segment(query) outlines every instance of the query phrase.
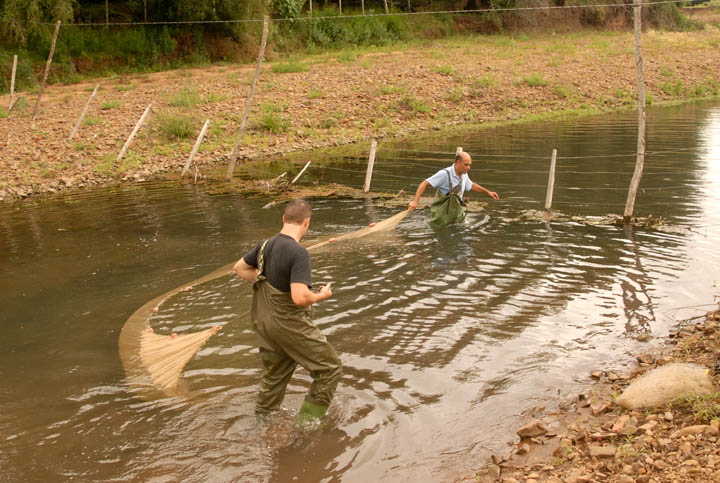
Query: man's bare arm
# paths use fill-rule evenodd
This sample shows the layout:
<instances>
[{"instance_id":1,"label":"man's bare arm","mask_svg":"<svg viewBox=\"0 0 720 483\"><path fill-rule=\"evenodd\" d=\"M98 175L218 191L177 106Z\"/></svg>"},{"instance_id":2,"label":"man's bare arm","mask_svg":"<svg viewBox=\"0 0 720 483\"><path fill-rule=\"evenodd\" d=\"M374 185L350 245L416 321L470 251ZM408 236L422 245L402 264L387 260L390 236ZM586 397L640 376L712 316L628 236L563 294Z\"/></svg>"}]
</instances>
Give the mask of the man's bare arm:
<instances>
[{"instance_id":1,"label":"man's bare arm","mask_svg":"<svg viewBox=\"0 0 720 483\"><path fill-rule=\"evenodd\" d=\"M234 266L232 271L245 280L249 282L254 282L258 275L258 270L251 266L246 263L242 257Z\"/></svg>"},{"instance_id":2,"label":"man's bare arm","mask_svg":"<svg viewBox=\"0 0 720 483\"><path fill-rule=\"evenodd\" d=\"M320 291L317 293L313 293L305 283L291 283L291 296L294 303L300 306L307 306L328 298L332 295L332 292L329 285L321 287Z\"/></svg>"},{"instance_id":3,"label":"man's bare arm","mask_svg":"<svg viewBox=\"0 0 720 483\"><path fill-rule=\"evenodd\" d=\"M474 182L472 184L472 191L481 192L486 194L496 200L500 199L499 198L499 195L495 192L488 190L485 188Z\"/></svg>"}]
</instances>

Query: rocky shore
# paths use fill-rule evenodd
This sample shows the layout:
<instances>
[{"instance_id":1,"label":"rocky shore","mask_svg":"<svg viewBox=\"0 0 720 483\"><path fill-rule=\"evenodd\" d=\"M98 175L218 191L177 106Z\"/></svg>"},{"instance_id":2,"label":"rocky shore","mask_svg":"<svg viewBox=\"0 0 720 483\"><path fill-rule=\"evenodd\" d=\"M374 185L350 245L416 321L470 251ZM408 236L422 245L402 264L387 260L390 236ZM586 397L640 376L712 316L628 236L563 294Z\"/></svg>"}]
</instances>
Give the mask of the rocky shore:
<instances>
[{"instance_id":1,"label":"rocky shore","mask_svg":"<svg viewBox=\"0 0 720 483\"><path fill-rule=\"evenodd\" d=\"M586 31L565 33L548 32L500 36L474 35L359 51L333 52L294 59L274 59L270 53L259 79L249 125L240 148L241 163L327 147L404 137L432 130L480 129L485 126L635 108L636 79L632 32L625 31ZM70 85L49 85L44 91L37 120L32 119L37 92L16 92L17 106L8 113L9 95L0 96L0 200L10 201L45 193L53 193L122 180L136 181L182 170L204 121L210 119L210 127L195 159L201 177L222 179L229 154L234 148L247 101L254 66L234 64L147 74L119 75ZM643 38L646 90L652 104L720 98L720 29L716 16L703 13L704 28L686 32L646 31ZM152 102L150 113L121 160L117 157L142 114ZM97 83L100 87L75 137L67 140Z\"/></svg>"},{"instance_id":2,"label":"rocky shore","mask_svg":"<svg viewBox=\"0 0 720 483\"><path fill-rule=\"evenodd\" d=\"M720 385L720 309L701 316L681 322L659 350L637 356L637 366L629 375L600 370L591 374L594 383L575 399L562 404L559 411L540 415L518 430L519 441L511 454L495 456L476 476L478 481L512 483L557 482L576 483L599 482L639 483L662 482L720 482L720 393L717 389ZM678 362L702 365L714 382L715 391L703 396L690 394L665 405L629 410L624 408L616 401L632 381L656 368Z\"/></svg>"}]
</instances>

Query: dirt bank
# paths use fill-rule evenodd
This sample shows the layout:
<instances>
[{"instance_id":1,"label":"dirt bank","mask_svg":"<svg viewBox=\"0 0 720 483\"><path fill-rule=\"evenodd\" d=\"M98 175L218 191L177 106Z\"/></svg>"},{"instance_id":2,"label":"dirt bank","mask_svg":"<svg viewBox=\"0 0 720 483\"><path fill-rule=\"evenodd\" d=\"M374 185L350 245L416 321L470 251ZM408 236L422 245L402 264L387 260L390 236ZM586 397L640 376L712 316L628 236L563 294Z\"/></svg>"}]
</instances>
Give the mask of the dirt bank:
<instances>
[{"instance_id":1,"label":"dirt bank","mask_svg":"<svg viewBox=\"0 0 720 483\"><path fill-rule=\"evenodd\" d=\"M500 455L478 472L477 480L485 482L592 482L601 481L631 483L656 482L720 482L720 431L720 391L705 397L693 397L661 407L630 411L614 404L614 400L634 378L655 367L672 362L692 362L706 367L713 376L716 387L720 387L720 368L717 361L720 351L720 309L705 315L684 321L661 344L637 356L637 366L630 374L622 374L599 370L590 375L596 382L574 400L563 402L559 411L545 414L541 408L527 427L536 431L536 437L522 439L509 455Z\"/></svg>"},{"instance_id":2,"label":"dirt bank","mask_svg":"<svg viewBox=\"0 0 720 483\"><path fill-rule=\"evenodd\" d=\"M635 66L631 32L582 32L562 34L549 33L515 36L472 36L380 49L339 52L265 64L258 86L249 130L244 138L241 154L244 159L265 158L282 153L406 135L428 130L492 123L559 114L634 108ZM101 88L74 140L66 141L96 82L46 87L37 121L31 122L37 93L20 92L24 99L8 114L9 96L0 97L0 168L5 175L0 179L0 201L101 183L122 178L143 179L161 172L177 172L183 165L205 118L212 123L197 157L202 175L220 171L235 143L247 99L254 65L224 65L207 68L99 79ZM655 103L717 96L720 85L720 29L709 23L703 30L688 32L646 32L644 36L645 73L649 100ZM121 162L115 159L148 104L153 103L152 112Z\"/></svg>"}]
</instances>

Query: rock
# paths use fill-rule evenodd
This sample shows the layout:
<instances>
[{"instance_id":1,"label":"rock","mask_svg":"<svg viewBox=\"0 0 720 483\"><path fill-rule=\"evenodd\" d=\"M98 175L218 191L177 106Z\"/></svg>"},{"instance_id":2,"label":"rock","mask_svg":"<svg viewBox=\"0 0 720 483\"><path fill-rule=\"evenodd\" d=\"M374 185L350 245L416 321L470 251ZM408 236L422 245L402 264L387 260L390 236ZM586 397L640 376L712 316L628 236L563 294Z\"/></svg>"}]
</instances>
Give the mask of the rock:
<instances>
[{"instance_id":1,"label":"rock","mask_svg":"<svg viewBox=\"0 0 720 483\"><path fill-rule=\"evenodd\" d=\"M598 446L590 445L589 448L590 455L594 457L614 457L616 452L616 447L611 445L609 446Z\"/></svg>"},{"instance_id":2,"label":"rock","mask_svg":"<svg viewBox=\"0 0 720 483\"><path fill-rule=\"evenodd\" d=\"M591 374L591 378L595 379L599 379L602 377L603 373L602 371L593 371Z\"/></svg>"},{"instance_id":3,"label":"rock","mask_svg":"<svg viewBox=\"0 0 720 483\"><path fill-rule=\"evenodd\" d=\"M529 444L525 443L521 443L516 450L516 454L521 455L529 453L530 449L530 448Z\"/></svg>"},{"instance_id":4,"label":"rock","mask_svg":"<svg viewBox=\"0 0 720 483\"><path fill-rule=\"evenodd\" d=\"M612 427L611 431L616 433L622 430L627 422L630 418L630 414L625 414L616 419L616 420Z\"/></svg>"},{"instance_id":5,"label":"rock","mask_svg":"<svg viewBox=\"0 0 720 483\"><path fill-rule=\"evenodd\" d=\"M676 438L688 435L692 435L706 433L715 436L718 434L718 430L712 426L708 425L696 425L685 427L671 434L670 438Z\"/></svg>"},{"instance_id":6,"label":"rock","mask_svg":"<svg viewBox=\"0 0 720 483\"><path fill-rule=\"evenodd\" d=\"M642 364L647 364L649 365L655 362L655 358L650 354L643 354L636 357L636 359Z\"/></svg>"},{"instance_id":7,"label":"rock","mask_svg":"<svg viewBox=\"0 0 720 483\"><path fill-rule=\"evenodd\" d=\"M617 404L628 409L663 406L677 399L692 395L710 395L713 391L712 379L709 375L706 368L698 364L672 363L654 369L632 382L616 400Z\"/></svg>"},{"instance_id":8,"label":"rock","mask_svg":"<svg viewBox=\"0 0 720 483\"><path fill-rule=\"evenodd\" d=\"M543 435L543 434L547 433L547 428L538 420L534 420L522 427L517 430L516 433L521 439L531 438Z\"/></svg>"},{"instance_id":9,"label":"rock","mask_svg":"<svg viewBox=\"0 0 720 483\"><path fill-rule=\"evenodd\" d=\"M669 422L673 421L674 417L672 413L673 412L668 411L664 413L663 418L666 419L664 420Z\"/></svg>"}]
</instances>

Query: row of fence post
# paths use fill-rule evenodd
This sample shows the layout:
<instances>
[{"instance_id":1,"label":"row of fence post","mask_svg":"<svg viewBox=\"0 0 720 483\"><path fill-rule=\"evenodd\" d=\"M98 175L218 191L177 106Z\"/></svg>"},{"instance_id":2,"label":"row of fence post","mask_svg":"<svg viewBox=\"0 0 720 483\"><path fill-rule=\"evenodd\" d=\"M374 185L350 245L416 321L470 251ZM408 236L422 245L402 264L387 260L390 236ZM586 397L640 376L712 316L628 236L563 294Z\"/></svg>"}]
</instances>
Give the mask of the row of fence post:
<instances>
[{"instance_id":1,"label":"row of fence post","mask_svg":"<svg viewBox=\"0 0 720 483\"><path fill-rule=\"evenodd\" d=\"M645 96L643 66L641 46L641 0L634 0L634 45L637 75L638 93L638 132L636 164L629 191L624 213L624 220L628 223L633 213L635 198L644 166L645 148ZM262 69L265 48L267 41L269 17L264 15L262 39L256 68L252 82L245 111L236 144L231 155L226 178L232 179L253 100L258 77ZM48 78L61 21L58 20L55 26L49 54L47 59L32 118L34 123L38 115L42 94ZM550 211L552 204L557 150L553 148L545 204L545 209ZM377 146L377 142L372 140L363 192L369 192ZM117 157L117 161L121 160L152 107L152 102L145 110ZM181 176L185 176L200 146L210 122L208 118L203 126L184 168ZM99 85L97 84L67 140L72 140L86 115L90 104L97 93ZM14 90L18 56L14 54L10 88L9 113L20 99L14 101ZM304 173L310 163L309 161L291 183L292 184ZM457 147L456 155L462 152L462 147ZM384 0L386 12L388 12L387 0ZM312 0L310 0L310 12L312 15ZM341 12L343 3L339 2ZM362 6L364 15L364 0ZM410 0L407 7L410 8Z\"/></svg>"}]
</instances>

